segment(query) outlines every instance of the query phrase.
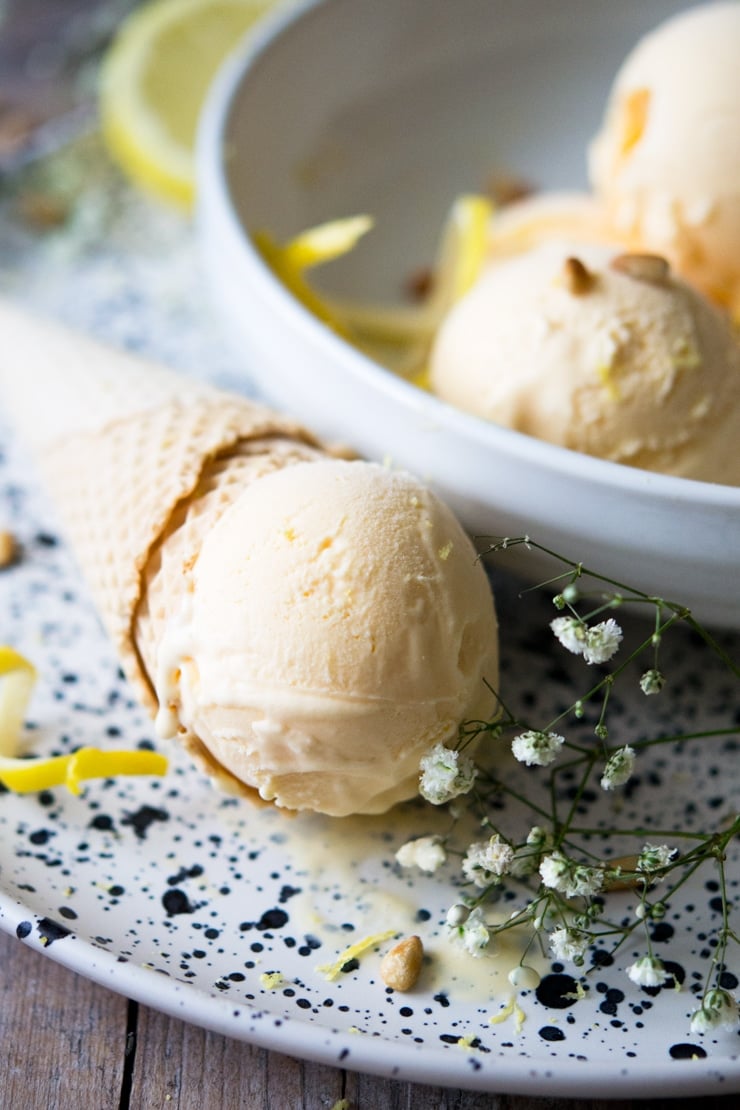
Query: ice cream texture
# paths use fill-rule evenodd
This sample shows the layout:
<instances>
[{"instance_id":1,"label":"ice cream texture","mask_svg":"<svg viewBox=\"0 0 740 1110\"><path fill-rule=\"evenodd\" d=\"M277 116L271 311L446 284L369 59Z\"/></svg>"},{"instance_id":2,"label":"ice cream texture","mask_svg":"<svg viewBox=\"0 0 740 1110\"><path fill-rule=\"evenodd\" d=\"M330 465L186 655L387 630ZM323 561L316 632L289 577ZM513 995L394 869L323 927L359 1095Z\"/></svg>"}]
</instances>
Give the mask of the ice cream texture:
<instances>
[{"instance_id":1,"label":"ice cream texture","mask_svg":"<svg viewBox=\"0 0 740 1110\"><path fill-rule=\"evenodd\" d=\"M435 742L454 742L463 719L488 717L493 710L497 670L497 623L489 585L472 545L451 513L419 480L376 464L336 458L301 426L245 398L224 393L0 304L0 329L4 337L0 386L6 411L34 452L126 674L166 735L177 736L201 767L226 788L293 810L311 810L336 816L380 812L417 793L419 759Z\"/></svg>"},{"instance_id":2,"label":"ice cream texture","mask_svg":"<svg viewBox=\"0 0 740 1110\"><path fill-rule=\"evenodd\" d=\"M160 645L160 670L167 699L176 706L176 719L199 737L215 758L237 778L256 787L263 798L294 809L312 809L337 815L381 811L418 791L419 760L436 742L453 739L463 717L485 718L494 707L483 680L495 672L494 633L487 583L476 571L474 551L450 512L415 479L376 464L328 460L298 463L252 483L215 525L204 541L171 643Z\"/></svg>"},{"instance_id":3,"label":"ice cream texture","mask_svg":"<svg viewBox=\"0 0 740 1110\"><path fill-rule=\"evenodd\" d=\"M590 181L614 232L634 248L664 254L679 272L740 317L740 4L735 1L703 5L675 16L644 37L632 50L616 76L601 129L589 147Z\"/></svg>"},{"instance_id":4,"label":"ice cream texture","mask_svg":"<svg viewBox=\"0 0 740 1110\"><path fill-rule=\"evenodd\" d=\"M489 266L473 289L455 307L441 326L431 354L431 385L437 394L457 407L500 424L574 450L648 470L727 484L740 484L740 349L727 316L674 274L661 256L622 252L604 244L559 242L554 240Z\"/></svg>"}]
</instances>

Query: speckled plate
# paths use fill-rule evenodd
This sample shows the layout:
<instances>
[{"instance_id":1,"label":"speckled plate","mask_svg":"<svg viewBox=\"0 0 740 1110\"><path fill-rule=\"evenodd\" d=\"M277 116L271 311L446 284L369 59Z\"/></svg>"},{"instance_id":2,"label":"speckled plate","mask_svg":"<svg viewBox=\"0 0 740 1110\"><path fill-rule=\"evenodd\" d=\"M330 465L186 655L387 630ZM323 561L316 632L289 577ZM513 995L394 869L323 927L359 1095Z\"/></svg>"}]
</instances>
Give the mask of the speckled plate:
<instances>
[{"instance_id":1,"label":"speckled plate","mask_svg":"<svg viewBox=\"0 0 740 1110\"><path fill-rule=\"evenodd\" d=\"M642 952L631 942L610 965L601 953L585 998L574 1004L568 967L547 964L540 988L519 993L524 1025L502 1016L510 997L507 952L480 961L457 953L444 935L444 913L455 895L450 876L413 880L393 863L393 851L411 835L435 828L442 818L432 807L405 807L382 819L350 821L293 818L220 796L175 752L166 778L91 782L81 798L57 790L30 797L0 793L0 925L27 944L103 985L189 1021L282 1052L388 1076L481 1090L587 1096L695 1094L740 1091L740 1037L723 1031L714 1038L690 1036L688 1020L720 919L715 875L698 872L653 931L654 948L683 982L683 989L640 989L628 981L623 968ZM37 661L41 677L31 708L27 740L36 752L62 752L83 744L130 746L152 742L151 724L131 699L67 549L56 537L53 511L28 479L27 463L2 434L0 481L4 510L24 547L20 565L0 574L1 636ZM624 801L621 823L694 828L721 819L738 792L737 743L723 740L656 754ZM497 587L505 636L503 676L510 703L547 709L570 699L583 675L577 660L556 655L545 625L552 608L545 598L520 599L505 582ZM731 692L724 674L692 639L679 633L664 660L672 691L646 723L646 699L639 693L614 700L612 722L626 742L643 728L720 727L729 719ZM332 980L325 971L350 944L384 930L420 934L431 957L415 990L403 995L389 991L380 979L377 947L346 963ZM590 825L609 819L599 799L584 799ZM611 895L617 915L635 910L631 894ZM738 856L731 863L731 895L738 886ZM725 970L727 985L737 985L738 966ZM515 807L500 818L518 820Z\"/></svg>"}]
</instances>

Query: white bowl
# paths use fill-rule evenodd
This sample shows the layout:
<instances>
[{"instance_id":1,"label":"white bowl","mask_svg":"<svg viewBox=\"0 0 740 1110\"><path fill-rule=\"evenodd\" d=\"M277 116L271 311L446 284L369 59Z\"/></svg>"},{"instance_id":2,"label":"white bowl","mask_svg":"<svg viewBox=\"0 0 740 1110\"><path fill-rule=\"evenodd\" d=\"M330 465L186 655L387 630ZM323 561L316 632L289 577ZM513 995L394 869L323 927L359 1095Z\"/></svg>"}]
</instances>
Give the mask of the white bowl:
<instances>
[{"instance_id":1,"label":"white bowl","mask_svg":"<svg viewBox=\"0 0 740 1110\"><path fill-rule=\"evenodd\" d=\"M269 271L252 243L250 232L267 229L280 239L327 219L369 211L377 227L352 255L327 269L325 280L335 292L391 301L410 271L430 261L445 214L456 194L478 189L495 168L514 171L546 188L585 185L585 149L598 124L617 65L643 32L687 4L658 0L623 0L618 4L576 0L326 0L281 13L220 74L204 114L199 144L199 232L207 277L241 356L248 387L328 438L349 443L362 454L409 469L430 483L476 536L528 536L617 580L691 607L696 616L709 623L740 628L740 489L658 475L587 457L465 415L407 383L345 344L298 303ZM509 565L531 578L552 573L552 566L516 548Z\"/></svg>"}]
</instances>

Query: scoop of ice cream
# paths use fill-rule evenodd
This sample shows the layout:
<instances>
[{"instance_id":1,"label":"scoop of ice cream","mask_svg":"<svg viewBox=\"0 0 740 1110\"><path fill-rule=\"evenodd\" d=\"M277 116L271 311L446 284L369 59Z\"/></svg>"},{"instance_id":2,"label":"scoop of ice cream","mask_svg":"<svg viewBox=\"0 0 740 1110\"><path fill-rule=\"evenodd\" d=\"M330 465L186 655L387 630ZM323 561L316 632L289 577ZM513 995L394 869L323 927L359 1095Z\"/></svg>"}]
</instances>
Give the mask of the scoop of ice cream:
<instances>
[{"instance_id":1,"label":"scoop of ice cream","mask_svg":"<svg viewBox=\"0 0 740 1110\"><path fill-rule=\"evenodd\" d=\"M740 353L728 318L693 288L672 276L666 262L658 256L621 254L604 245L551 242L489 268L465 298L456 305L440 329L431 356L431 384L435 392L455 406L505 426L578 451L646 469L729 484L740 484Z\"/></svg>"},{"instance_id":2,"label":"scoop of ice cream","mask_svg":"<svg viewBox=\"0 0 740 1110\"><path fill-rule=\"evenodd\" d=\"M603 206L589 193L574 191L552 191L537 193L495 209L490 223L487 256L490 261L497 261L523 252L550 240L586 242L618 242L614 231L608 226Z\"/></svg>"},{"instance_id":3,"label":"scoop of ice cream","mask_svg":"<svg viewBox=\"0 0 740 1110\"><path fill-rule=\"evenodd\" d=\"M708 295L740 312L740 4L734 2L705 5L674 17L644 38L627 57L615 80L601 130L592 143L589 154L590 177L598 197L604 201L613 229L636 249L654 250L666 256L680 273L698 285Z\"/></svg>"},{"instance_id":4,"label":"scoop of ice cream","mask_svg":"<svg viewBox=\"0 0 740 1110\"><path fill-rule=\"evenodd\" d=\"M489 586L474 549L449 509L415 479L371 463L320 460L296 463L253 481L225 512L207 536L195 565L182 611L164 641L158 667L159 701L174 706L181 726L196 735L221 766L279 806L337 815L380 812L418 793L420 757L437 742L453 740L463 719L489 717L495 702L483 679L497 681L497 628Z\"/></svg>"}]
</instances>

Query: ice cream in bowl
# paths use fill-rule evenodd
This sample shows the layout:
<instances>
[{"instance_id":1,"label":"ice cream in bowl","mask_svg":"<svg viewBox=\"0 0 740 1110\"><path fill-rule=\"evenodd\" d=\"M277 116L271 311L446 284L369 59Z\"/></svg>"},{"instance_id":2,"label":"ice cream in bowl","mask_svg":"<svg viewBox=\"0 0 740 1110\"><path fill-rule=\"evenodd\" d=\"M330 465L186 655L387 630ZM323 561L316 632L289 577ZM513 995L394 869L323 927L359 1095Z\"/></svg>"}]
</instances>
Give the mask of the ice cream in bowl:
<instances>
[{"instance_id":1,"label":"ice cream in bowl","mask_svg":"<svg viewBox=\"0 0 740 1110\"><path fill-rule=\"evenodd\" d=\"M205 271L252 389L331 439L350 440L363 457L410 469L425 478L475 536L531 535L540 543L658 596L680 599L710 624L740 625L740 489L737 485L737 357L727 303L685 269L681 254L622 227L593 167L612 111L612 87L624 62L644 37L690 7L661 0L594 6L579 2L506 4L428 0L328 0L283 11L220 75L205 112L200 136L198 221ZM440 236L456 197L495 195L489 242L476 280L434 330L421 377L323 319L288 286L263 243L288 244L307 229L364 213L373 226L343 257L310 273L312 290L327 304L373 306L389 324L404 327L425 308L417 296L439 256ZM471 339L473 329L508 344L510 379L504 383L485 342ZM563 284L567 259L575 259L593 279L589 295L576 295ZM589 365L572 363L566 340L557 348L561 309L577 323L573 341ZM521 561L516 549L509 566L531 579L546 569L531 552ZM521 185L532 195L519 204L502 204L502 183ZM535 320L537 298L560 306L549 323ZM563 432L563 410L575 411L576 428ZM538 346L537 327L552 331L546 352ZM498 408L484 411L483 397L496 394ZM636 276L644 256L653 279ZM490 289L500 316L484 305ZM550 370L530 363L539 351Z\"/></svg>"}]
</instances>

